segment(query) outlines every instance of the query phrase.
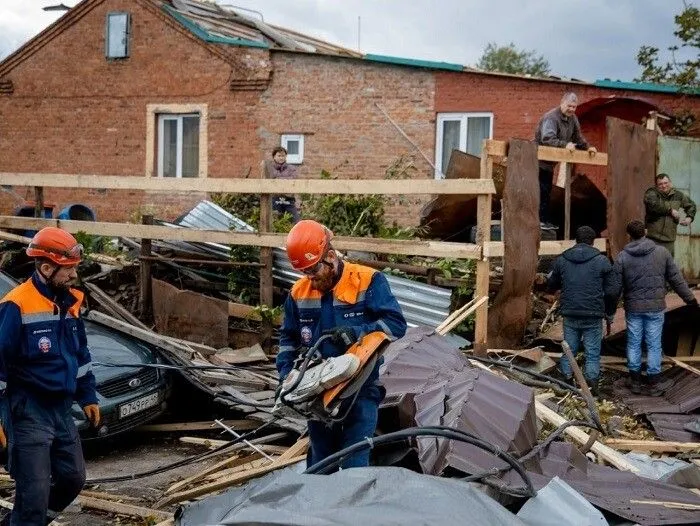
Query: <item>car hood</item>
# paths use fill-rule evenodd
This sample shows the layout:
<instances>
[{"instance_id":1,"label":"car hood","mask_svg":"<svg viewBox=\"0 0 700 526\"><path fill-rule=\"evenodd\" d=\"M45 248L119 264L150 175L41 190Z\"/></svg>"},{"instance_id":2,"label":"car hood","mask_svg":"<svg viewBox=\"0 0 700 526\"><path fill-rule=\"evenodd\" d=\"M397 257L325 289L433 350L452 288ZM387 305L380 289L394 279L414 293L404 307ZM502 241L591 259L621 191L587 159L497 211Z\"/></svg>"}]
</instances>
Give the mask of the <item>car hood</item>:
<instances>
[{"instance_id":1,"label":"car hood","mask_svg":"<svg viewBox=\"0 0 700 526\"><path fill-rule=\"evenodd\" d=\"M86 319L85 324L89 349L93 362L116 364L157 363L156 352L144 343ZM133 368L109 367L94 365L93 372L98 383L115 377L135 372Z\"/></svg>"}]
</instances>

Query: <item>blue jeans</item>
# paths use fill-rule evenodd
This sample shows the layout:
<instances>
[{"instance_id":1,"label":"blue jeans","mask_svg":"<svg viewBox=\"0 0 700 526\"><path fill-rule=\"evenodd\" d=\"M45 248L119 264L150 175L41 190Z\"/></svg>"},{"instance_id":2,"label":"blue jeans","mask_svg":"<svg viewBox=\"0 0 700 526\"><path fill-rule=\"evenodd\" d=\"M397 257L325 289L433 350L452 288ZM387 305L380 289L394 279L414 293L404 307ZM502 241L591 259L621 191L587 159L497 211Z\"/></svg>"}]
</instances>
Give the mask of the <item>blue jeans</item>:
<instances>
[{"instance_id":1,"label":"blue jeans","mask_svg":"<svg viewBox=\"0 0 700 526\"><path fill-rule=\"evenodd\" d=\"M585 350L585 357L584 376L586 380L593 381L598 379L600 372L600 357L601 345L603 334L601 318L571 317L565 317L563 323L564 335L564 339L571 349L575 357L582 342ZM571 378L573 373L566 357L562 356L559 366L561 371L567 378Z\"/></svg>"},{"instance_id":2,"label":"blue jeans","mask_svg":"<svg viewBox=\"0 0 700 526\"><path fill-rule=\"evenodd\" d=\"M627 354L628 368L630 372L640 372L642 357L642 340L646 341L647 353L647 375L655 375L661 373L662 349L662 336L665 313L661 312L635 313L626 313L627 337Z\"/></svg>"},{"instance_id":3,"label":"blue jeans","mask_svg":"<svg viewBox=\"0 0 700 526\"><path fill-rule=\"evenodd\" d=\"M307 467L311 466L333 454L366 438L373 438L376 429L379 403L383 397L383 387L373 386L364 386L348 415L342 422L335 423L329 426L322 422L313 420L308 422L310 446L307 458ZM369 466L370 450L365 449L344 458L340 465L343 469ZM341 414L347 409L341 404L340 412Z\"/></svg>"},{"instance_id":4,"label":"blue jeans","mask_svg":"<svg viewBox=\"0 0 700 526\"><path fill-rule=\"evenodd\" d=\"M48 523L47 516L53 517L69 505L82 490L85 480L85 466L78 433L71 414L72 400L41 401L25 393L11 393L5 403L4 415L9 417L3 424L8 432L9 462L9 471L16 483L15 505L10 522L10 526L44 526Z\"/></svg>"}]
</instances>

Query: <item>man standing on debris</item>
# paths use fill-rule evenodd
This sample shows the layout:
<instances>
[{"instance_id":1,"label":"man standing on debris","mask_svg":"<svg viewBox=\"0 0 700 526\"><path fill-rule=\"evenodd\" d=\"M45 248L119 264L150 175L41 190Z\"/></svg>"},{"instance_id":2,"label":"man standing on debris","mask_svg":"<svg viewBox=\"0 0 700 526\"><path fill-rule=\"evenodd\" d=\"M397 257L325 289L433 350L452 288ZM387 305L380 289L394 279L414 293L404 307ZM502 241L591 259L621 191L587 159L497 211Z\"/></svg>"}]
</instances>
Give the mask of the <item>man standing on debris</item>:
<instances>
[{"instance_id":1,"label":"man standing on debris","mask_svg":"<svg viewBox=\"0 0 700 526\"><path fill-rule=\"evenodd\" d=\"M674 188L668 175L660 172L656 177L656 184L647 190L644 197L644 202L646 211L645 218L647 237L668 250L674 257L674 248L677 231L677 225L690 226L696 214L696 204L684 193ZM685 218L681 214L681 209L685 213Z\"/></svg>"},{"instance_id":2,"label":"man standing on debris","mask_svg":"<svg viewBox=\"0 0 700 526\"><path fill-rule=\"evenodd\" d=\"M283 147L279 146L272 150L272 162L263 161L266 172L266 177L272 179L297 179L297 171L296 167L287 163L287 150ZM272 197L272 206L274 211L280 214L289 213L292 217L293 223L297 223L300 218L295 197L292 195L276 195Z\"/></svg>"},{"instance_id":3,"label":"man standing on debris","mask_svg":"<svg viewBox=\"0 0 700 526\"><path fill-rule=\"evenodd\" d=\"M578 103L578 99L576 93L568 92L562 98L558 107L554 108L543 115L538 124L535 135L535 140L538 145L569 149L587 150L593 156L597 151L594 147L590 146L582 134L580 124L575 114ZM539 174L540 196L539 214L542 227L549 228L555 227L549 221L549 208L555 163L550 161L539 161Z\"/></svg>"},{"instance_id":4,"label":"man standing on debris","mask_svg":"<svg viewBox=\"0 0 700 526\"><path fill-rule=\"evenodd\" d=\"M82 248L72 235L58 228L46 227L35 235L26 251L27 255L35 259L35 271L31 278L8 293L0 302L0 444L8 449L9 471L16 484L15 502L9 523L13 526L43 526L53 520L82 490L85 480L85 467L79 436L70 410L76 400L94 428L99 424L100 416L85 329L79 313L84 294L70 287L77 278L76 268L81 260ZM8 524L6 516L1 524Z\"/></svg>"},{"instance_id":5,"label":"man standing on debris","mask_svg":"<svg viewBox=\"0 0 700 526\"><path fill-rule=\"evenodd\" d=\"M642 340L646 340L647 352L647 377L652 397L662 394L659 384L662 356L662 333L664 321L666 286L667 281L676 293L689 305L697 307L698 302L679 271L669 251L645 236L645 224L638 219L628 223L627 232L631 240L618 255L614 267L622 279L627 329L627 366L629 371L632 392L638 395L641 391L641 348Z\"/></svg>"},{"instance_id":6,"label":"man standing on debris","mask_svg":"<svg viewBox=\"0 0 700 526\"><path fill-rule=\"evenodd\" d=\"M591 387L594 395L597 395L600 370L600 356L602 336L602 320L605 316L610 321L616 310L616 301L620 291L619 282L607 257L592 246L596 236L592 227L582 226L576 230L576 245L565 251L556 260L548 279L548 288L552 290L562 290L561 299L561 310L563 317L564 338L575 356L582 341L585 349L585 363L584 376ZM573 373L566 357L562 356L560 363L560 372L571 382Z\"/></svg>"},{"instance_id":7,"label":"man standing on debris","mask_svg":"<svg viewBox=\"0 0 700 526\"><path fill-rule=\"evenodd\" d=\"M368 267L343 261L331 245L332 232L324 226L312 220L302 220L289 231L286 243L287 254L293 267L305 275L294 284L285 304L277 366L282 381L291 370L299 348L313 346L323 333L333 333L333 340L323 342L320 350L323 358L343 355L350 346L347 342L355 342L370 332L381 331L394 340L405 335L407 325L399 305L382 273ZM318 421L308 421L310 448L306 463L310 466L338 451L366 438L372 438L376 427L379 405L386 391L378 382L379 362L360 391L346 418L330 426ZM366 450L349 456L342 461L343 468L368 466L370 451ZM341 406L341 415L348 407Z\"/></svg>"}]
</instances>

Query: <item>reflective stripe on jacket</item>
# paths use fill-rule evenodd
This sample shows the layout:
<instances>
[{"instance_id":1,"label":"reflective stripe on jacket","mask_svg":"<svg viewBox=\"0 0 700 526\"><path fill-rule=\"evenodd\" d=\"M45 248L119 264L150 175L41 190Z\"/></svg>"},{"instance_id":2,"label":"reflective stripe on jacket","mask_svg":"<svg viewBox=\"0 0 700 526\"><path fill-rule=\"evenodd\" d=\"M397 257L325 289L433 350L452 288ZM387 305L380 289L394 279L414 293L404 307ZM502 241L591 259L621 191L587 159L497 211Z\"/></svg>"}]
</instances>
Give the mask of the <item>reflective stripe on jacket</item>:
<instances>
[{"instance_id":1,"label":"reflective stripe on jacket","mask_svg":"<svg viewBox=\"0 0 700 526\"><path fill-rule=\"evenodd\" d=\"M375 331L382 331L393 339L402 337L406 330L406 323L400 307L389 287L388 281L382 273L368 267L352 263L342 262L342 276L332 290L324 294L312 289L310 278L303 277L295 283L285 303L284 318L280 338L280 347L277 359L277 367L281 378L285 377L292 368L299 346L309 347L313 345L325 330L341 326L352 328L356 339ZM324 357L339 356L346 351L326 340L321 347L321 353ZM368 381L375 379L377 375L372 375Z\"/></svg>"},{"instance_id":2,"label":"reflective stripe on jacket","mask_svg":"<svg viewBox=\"0 0 700 526\"><path fill-rule=\"evenodd\" d=\"M51 293L48 288L36 275L8 293L0 302L0 382L5 382L9 390L22 390L43 397L59 395L74 397L82 406L97 402L94 376L91 370L91 361L84 324L80 316L80 308L84 296L82 292L72 289L50 300Z\"/></svg>"}]
</instances>

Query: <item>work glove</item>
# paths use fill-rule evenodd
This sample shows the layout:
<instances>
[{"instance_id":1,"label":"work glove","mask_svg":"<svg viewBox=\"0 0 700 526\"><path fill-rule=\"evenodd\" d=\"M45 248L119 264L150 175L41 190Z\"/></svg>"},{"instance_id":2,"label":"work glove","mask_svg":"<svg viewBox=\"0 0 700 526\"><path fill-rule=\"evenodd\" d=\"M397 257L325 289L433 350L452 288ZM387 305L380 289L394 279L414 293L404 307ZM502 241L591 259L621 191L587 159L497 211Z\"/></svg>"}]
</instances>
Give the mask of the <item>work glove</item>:
<instances>
[{"instance_id":1,"label":"work glove","mask_svg":"<svg viewBox=\"0 0 700 526\"><path fill-rule=\"evenodd\" d=\"M96 404L89 404L82 408L87 418L91 422L92 427L96 428L99 424L101 419L99 406Z\"/></svg>"},{"instance_id":2,"label":"work glove","mask_svg":"<svg viewBox=\"0 0 700 526\"><path fill-rule=\"evenodd\" d=\"M323 331L323 334L331 334L333 343L346 350L356 342L357 338L354 330L352 327L342 326Z\"/></svg>"},{"instance_id":3,"label":"work glove","mask_svg":"<svg viewBox=\"0 0 700 526\"><path fill-rule=\"evenodd\" d=\"M0 449L6 449L7 447L7 438L5 434L4 429L2 425L2 422L0 422Z\"/></svg>"}]
</instances>

